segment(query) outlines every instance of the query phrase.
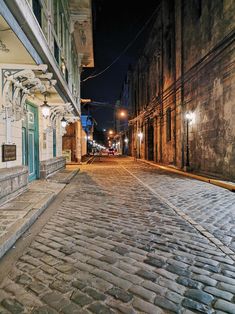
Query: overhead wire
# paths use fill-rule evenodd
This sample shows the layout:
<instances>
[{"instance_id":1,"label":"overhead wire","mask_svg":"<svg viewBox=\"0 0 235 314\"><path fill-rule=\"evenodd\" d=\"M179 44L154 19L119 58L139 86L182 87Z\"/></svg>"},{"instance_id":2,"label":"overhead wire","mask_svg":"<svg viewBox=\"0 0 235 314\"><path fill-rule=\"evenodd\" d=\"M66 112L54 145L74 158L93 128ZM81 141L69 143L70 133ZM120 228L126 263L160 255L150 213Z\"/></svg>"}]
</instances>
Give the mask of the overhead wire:
<instances>
[{"instance_id":1,"label":"overhead wire","mask_svg":"<svg viewBox=\"0 0 235 314\"><path fill-rule=\"evenodd\" d=\"M140 35L144 30L150 22L157 11L159 7L159 5L158 5L151 15L139 31L134 38L125 48L110 64L101 71L94 75L91 75L82 80L81 82L84 82L90 79L95 78L99 76L105 72L113 66L122 56L133 44Z\"/></svg>"}]
</instances>

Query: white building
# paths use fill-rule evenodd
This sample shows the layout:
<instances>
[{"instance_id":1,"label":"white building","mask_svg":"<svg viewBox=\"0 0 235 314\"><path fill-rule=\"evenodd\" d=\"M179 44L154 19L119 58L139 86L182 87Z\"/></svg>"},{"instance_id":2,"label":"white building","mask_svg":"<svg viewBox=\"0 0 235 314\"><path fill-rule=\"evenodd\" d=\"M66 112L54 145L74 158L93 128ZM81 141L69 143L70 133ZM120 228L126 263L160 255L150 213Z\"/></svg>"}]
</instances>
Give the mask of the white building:
<instances>
[{"instance_id":1,"label":"white building","mask_svg":"<svg viewBox=\"0 0 235 314\"><path fill-rule=\"evenodd\" d=\"M0 0L0 143L2 151L0 162L0 203L24 189L28 181L40 178L44 178L65 165L65 160L62 156L62 139L65 129L60 123L63 118L70 123L76 122L77 128L81 130L80 113L80 72L82 67L93 67L92 26L92 9L90 0ZM76 154L78 161L81 157L81 138L77 137ZM49 113L45 105L45 101L49 106Z\"/></svg>"}]
</instances>

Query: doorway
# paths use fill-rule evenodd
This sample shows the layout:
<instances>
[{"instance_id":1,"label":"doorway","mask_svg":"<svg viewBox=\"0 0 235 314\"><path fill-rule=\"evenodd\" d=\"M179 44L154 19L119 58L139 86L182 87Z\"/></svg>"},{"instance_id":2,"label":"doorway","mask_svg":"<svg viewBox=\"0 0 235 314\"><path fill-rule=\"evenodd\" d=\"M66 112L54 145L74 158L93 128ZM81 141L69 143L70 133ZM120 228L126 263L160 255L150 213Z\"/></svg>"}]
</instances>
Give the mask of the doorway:
<instances>
[{"instance_id":1,"label":"doorway","mask_svg":"<svg viewBox=\"0 0 235 314\"><path fill-rule=\"evenodd\" d=\"M148 123L148 134L147 138L148 144L147 142L148 154L147 159L151 161L155 160L154 159L154 131L153 120L149 120Z\"/></svg>"},{"instance_id":2,"label":"doorway","mask_svg":"<svg viewBox=\"0 0 235 314\"><path fill-rule=\"evenodd\" d=\"M26 104L27 111L27 115L26 115L22 125L22 164L28 166L29 176L29 182L38 178L39 176L39 146L38 123L38 110L31 102Z\"/></svg>"}]
</instances>

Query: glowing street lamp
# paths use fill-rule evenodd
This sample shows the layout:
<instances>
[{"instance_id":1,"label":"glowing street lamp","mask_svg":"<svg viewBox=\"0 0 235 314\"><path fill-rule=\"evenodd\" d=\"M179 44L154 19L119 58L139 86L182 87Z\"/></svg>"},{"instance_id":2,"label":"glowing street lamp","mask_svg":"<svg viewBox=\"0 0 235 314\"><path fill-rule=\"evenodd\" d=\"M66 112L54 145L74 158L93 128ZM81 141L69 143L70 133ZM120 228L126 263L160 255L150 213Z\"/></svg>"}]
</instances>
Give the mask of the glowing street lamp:
<instances>
[{"instance_id":1,"label":"glowing street lamp","mask_svg":"<svg viewBox=\"0 0 235 314\"><path fill-rule=\"evenodd\" d=\"M114 133L113 130L109 130L109 134L112 135Z\"/></svg>"},{"instance_id":2,"label":"glowing street lamp","mask_svg":"<svg viewBox=\"0 0 235 314\"><path fill-rule=\"evenodd\" d=\"M122 118L126 117L126 112L124 111L120 111L120 117L124 117Z\"/></svg>"},{"instance_id":3,"label":"glowing street lamp","mask_svg":"<svg viewBox=\"0 0 235 314\"><path fill-rule=\"evenodd\" d=\"M47 101L46 98L46 94L44 94L44 101L42 107L41 105L42 113L44 118L48 118L50 115L50 106L49 106Z\"/></svg>"},{"instance_id":4,"label":"glowing street lamp","mask_svg":"<svg viewBox=\"0 0 235 314\"><path fill-rule=\"evenodd\" d=\"M143 133L141 132L140 132L136 135L139 137L140 141L141 141L143 137Z\"/></svg>"},{"instance_id":5,"label":"glowing street lamp","mask_svg":"<svg viewBox=\"0 0 235 314\"><path fill-rule=\"evenodd\" d=\"M67 123L66 119L63 117L61 120L61 125L64 129L66 127Z\"/></svg>"}]
</instances>

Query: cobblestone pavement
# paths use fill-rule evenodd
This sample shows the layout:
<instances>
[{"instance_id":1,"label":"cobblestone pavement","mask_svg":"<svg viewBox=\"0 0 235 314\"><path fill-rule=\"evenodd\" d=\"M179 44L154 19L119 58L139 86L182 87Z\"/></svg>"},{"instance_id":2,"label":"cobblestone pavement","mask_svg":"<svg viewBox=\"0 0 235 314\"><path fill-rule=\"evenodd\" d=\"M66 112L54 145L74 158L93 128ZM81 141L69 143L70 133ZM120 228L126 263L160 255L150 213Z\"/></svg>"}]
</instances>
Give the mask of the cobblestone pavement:
<instances>
[{"instance_id":1,"label":"cobblestone pavement","mask_svg":"<svg viewBox=\"0 0 235 314\"><path fill-rule=\"evenodd\" d=\"M193 313L235 313L235 262L206 237L200 233L187 221L181 217L160 197L145 185L151 184L172 203L171 192L177 195L177 190L183 194L186 189L184 200L195 205L196 196L209 200L212 192L217 198L217 190L225 200L229 198L224 190L208 185L199 187L201 183L177 177L169 176L141 163L136 164L127 159L118 159L110 157L83 167L70 184L70 192L58 208L57 213L47 223L31 244L23 253L1 285L0 294L0 313L66 313L103 313L151 313L155 314L170 313L188 314ZM143 180L144 185L131 173ZM183 206L183 198L178 198ZM181 182L185 189L178 186ZM189 195L191 189L192 199Z\"/></svg>"},{"instance_id":2,"label":"cobblestone pavement","mask_svg":"<svg viewBox=\"0 0 235 314\"><path fill-rule=\"evenodd\" d=\"M187 214L194 220L201 225L222 242L232 250L235 252L235 193L233 193L228 190L200 181L172 174L162 170L159 170L153 166L141 162L137 164L127 164L129 170L147 185L157 192L157 194L163 198L168 200L168 202L180 209Z\"/></svg>"}]
</instances>

